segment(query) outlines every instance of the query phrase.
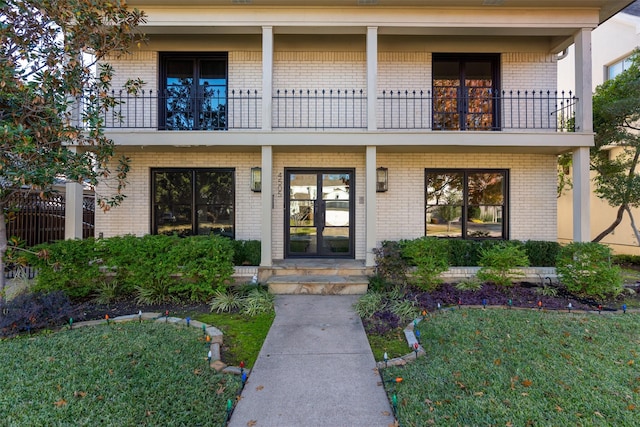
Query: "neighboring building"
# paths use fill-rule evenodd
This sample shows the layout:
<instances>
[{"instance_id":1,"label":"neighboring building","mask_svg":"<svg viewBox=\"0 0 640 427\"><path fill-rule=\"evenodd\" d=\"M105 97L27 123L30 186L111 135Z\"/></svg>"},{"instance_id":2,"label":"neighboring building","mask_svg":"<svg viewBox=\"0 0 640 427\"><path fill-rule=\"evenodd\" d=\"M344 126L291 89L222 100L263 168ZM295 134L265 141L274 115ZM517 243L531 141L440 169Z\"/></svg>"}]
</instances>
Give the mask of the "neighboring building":
<instances>
[{"instance_id":1,"label":"neighboring building","mask_svg":"<svg viewBox=\"0 0 640 427\"><path fill-rule=\"evenodd\" d=\"M96 215L96 233L109 236L133 233L223 234L238 239L262 240L262 268L267 269L278 259L333 258L362 260L367 267L374 264L373 250L381 241L431 236L557 241L556 155L573 152L575 184L573 238L589 240L589 147L593 145L591 110L591 31L625 6L630 1L450 0L211 0L129 0L129 4L147 12L148 22L142 28L150 40L127 57L110 60L117 73L116 88L128 78L141 77L146 83L144 95L124 99L122 123L107 121L108 134L117 144L117 153L131 157L127 197L120 207ZM557 55L574 43L577 47L575 80L579 82L574 99L557 87ZM567 128L575 116L575 132Z\"/></svg>"},{"instance_id":2,"label":"neighboring building","mask_svg":"<svg viewBox=\"0 0 640 427\"><path fill-rule=\"evenodd\" d=\"M630 57L634 50L640 47L640 1L635 1L630 5L594 30L592 34L592 69L593 77L592 87L594 91L598 85L616 76L630 65ZM604 238L602 242L607 244L617 253L626 253L640 255L640 246L632 230L628 215L625 213L622 221L615 231ZM609 206L607 202L599 198L592 192L590 201L591 207L591 238L594 238L614 222L618 208ZM558 225L558 237L560 242L567 242L572 240L572 232L571 213L573 209L572 192L568 190L558 201L559 220ZM574 88L574 74L573 48L569 48L567 57L558 62L559 86ZM633 209L636 222L640 216L640 209ZM610 155L615 156L619 149L611 148Z\"/></svg>"}]
</instances>

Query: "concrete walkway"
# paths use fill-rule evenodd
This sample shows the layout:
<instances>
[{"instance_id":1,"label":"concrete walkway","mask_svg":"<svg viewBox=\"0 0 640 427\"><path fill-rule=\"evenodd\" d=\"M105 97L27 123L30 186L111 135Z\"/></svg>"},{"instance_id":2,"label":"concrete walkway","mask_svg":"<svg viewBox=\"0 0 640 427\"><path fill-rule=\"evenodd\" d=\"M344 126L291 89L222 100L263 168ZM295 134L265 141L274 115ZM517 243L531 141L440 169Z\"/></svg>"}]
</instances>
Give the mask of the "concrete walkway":
<instances>
[{"instance_id":1,"label":"concrete walkway","mask_svg":"<svg viewBox=\"0 0 640 427\"><path fill-rule=\"evenodd\" d=\"M229 427L328 427L387 427L395 422L379 375L375 369L375 362L360 319L351 307L359 296L279 295L276 299L276 317L230 421Z\"/></svg>"}]
</instances>

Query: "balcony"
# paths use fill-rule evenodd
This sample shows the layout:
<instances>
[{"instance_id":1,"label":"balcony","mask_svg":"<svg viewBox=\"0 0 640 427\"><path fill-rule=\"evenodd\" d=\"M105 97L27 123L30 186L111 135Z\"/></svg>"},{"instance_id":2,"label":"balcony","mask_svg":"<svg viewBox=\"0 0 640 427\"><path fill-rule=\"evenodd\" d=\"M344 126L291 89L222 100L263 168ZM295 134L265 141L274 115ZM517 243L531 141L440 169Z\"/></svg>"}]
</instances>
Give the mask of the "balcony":
<instances>
[{"instance_id":1,"label":"balcony","mask_svg":"<svg viewBox=\"0 0 640 427\"><path fill-rule=\"evenodd\" d=\"M473 93L467 96L458 96L455 92L449 96L434 96L430 90L383 90L376 100L376 128L381 131L506 131L574 132L576 99L571 92L531 91L526 90ZM105 129L176 131L229 131L262 129L262 98L257 90L235 90L210 92L201 97L179 96L172 94L158 94L152 91L143 91L135 96L124 91L111 93L116 101L114 107L103 115L103 122ZM272 110L271 128L275 130L345 131L364 130L368 128L368 102L365 90L286 90L275 90L271 100ZM85 95L77 104L81 111L91 98Z\"/></svg>"}]
</instances>

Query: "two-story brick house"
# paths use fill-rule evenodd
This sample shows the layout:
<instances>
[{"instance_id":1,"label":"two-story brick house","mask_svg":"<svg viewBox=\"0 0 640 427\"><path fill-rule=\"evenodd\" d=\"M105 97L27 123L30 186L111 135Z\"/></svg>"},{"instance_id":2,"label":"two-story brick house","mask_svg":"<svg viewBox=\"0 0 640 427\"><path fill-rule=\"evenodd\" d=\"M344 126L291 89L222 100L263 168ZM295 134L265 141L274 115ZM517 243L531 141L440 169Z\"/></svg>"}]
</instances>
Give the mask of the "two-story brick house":
<instances>
[{"instance_id":1,"label":"two-story brick house","mask_svg":"<svg viewBox=\"0 0 640 427\"><path fill-rule=\"evenodd\" d=\"M574 153L574 239L589 239L588 149L592 145L590 36L593 29L631 2L627 0L534 0L182 0L129 0L129 4L145 11L149 20L142 28L150 40L129 56L111 61L121 85L127 78L141 77L146 83L144 94L122 100L123 123L107 120L108 135L131 161L126 201L119 207L96 215L96 235L110 236L131 233L225 234L238 239L262 240L262 268L269 268L276 260L306 258L354 259L373 266L373 250L381 241L424 236L475 238L557 240L556 155L565 152ZM576 46L576 92L570 94L557 87L556 56L574 42Z\"/></svg>"}]
</instances>

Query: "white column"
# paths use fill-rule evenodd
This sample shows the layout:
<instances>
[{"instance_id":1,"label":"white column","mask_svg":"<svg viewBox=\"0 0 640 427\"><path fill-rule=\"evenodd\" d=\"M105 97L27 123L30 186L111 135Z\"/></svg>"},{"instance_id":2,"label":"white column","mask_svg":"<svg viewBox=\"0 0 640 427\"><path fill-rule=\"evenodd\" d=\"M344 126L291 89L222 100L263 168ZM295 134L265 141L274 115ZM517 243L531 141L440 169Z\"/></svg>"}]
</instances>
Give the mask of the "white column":
<instances>
[{"instance_id":1,"label":"white column","mask_svg":"<svg viewBox=\"0 0 640 427\"><path fill-rule=\"evenodd\" d=\"M575 71L576 95L578 99L576 107L576 132L585 133L593 132L592 95L592 68L591 45L591 29L583 28L574 36L575 48ZM581 147L573 151L573 241L578 242L586 242L591 240L590 217L590 181L589 166L590 162L589 147Z\"/></svg>"},{"instance_id":2,"label":"white column","mask_svg":"<svg viewBox=\"0 0 640 427\"><path fill-rule=\"evenodd\" d=\"M67 182L65 186L66 191L65 202L65 239L82 239L83 235L83 185L75 182Z\"/></svg>"},{"instance_id":3,"label":"white column","mask_svg":"<svg viewBox=\"0 0 640 427\"><path fill-rule=\"evenodd\" d=\"M587 242L591 240L590 217L590 181L589 177L590 161L589 147L582 147L573 151L573 240L576 242Z\"/></svg>"},{"instance_id":4,"label":"white column","mask_svg":"<svg viewBox=\"0 0 640 427\"><path fill-rule=\"evenodd\" d=\"M575 96L579 99L576 108L576 132L593 132L592 97L592 66L591 43L591 29L582 29L574 36L575 48L575 79L576 91Z\"/></svg>"},{"instance_id":5,"label":"white column","mask_svg":"<svg viewBox=\"0 0 640 427\"><path fill-rule=\"evenodd\" d=\"M264 26L262 29L262 130L267 131L272 131L272 103L273 69L273 51L274 47L273 30L272 26Z\"/></svg>"},{"instance_id":6,"label":"white column","mask_svg":"<svg viewBox=\"0 0 640 427\"><path fill-rule=\"evenodd\" d=\"M262 146L262 160L261 164L262 182L261 205L261 261L260 266L269 268L272 264L272 212L273 194L272 183L273 167L272 146Z\"/></svg>"},{"instance_id":7,"label":"white column","mask_svg":"<svg viewBox=\"0 0 640 427\"><path fill-rule=\"evenodd\" d=\"M367 107L368 111L367 120L367 127L369 131L375 131L377 128L377 113L376 109L377 101L376 97L377 89L378 50L377 27L367 27L366 47L367 67Z\"/></svg>"},{"instance_id":8,"label":"white column","mask_svg":"<svg viewBox=\"0 0 640 427\"><path fill-rule=\"evenodd\" d=\"M376 146L366 146L365 183L365 244L366 252L365 265L372 268L375 264L375 258L372 250L377 246L377 208L376 177L377 155L377 150Z\"/></svg>"}]
</instances>

